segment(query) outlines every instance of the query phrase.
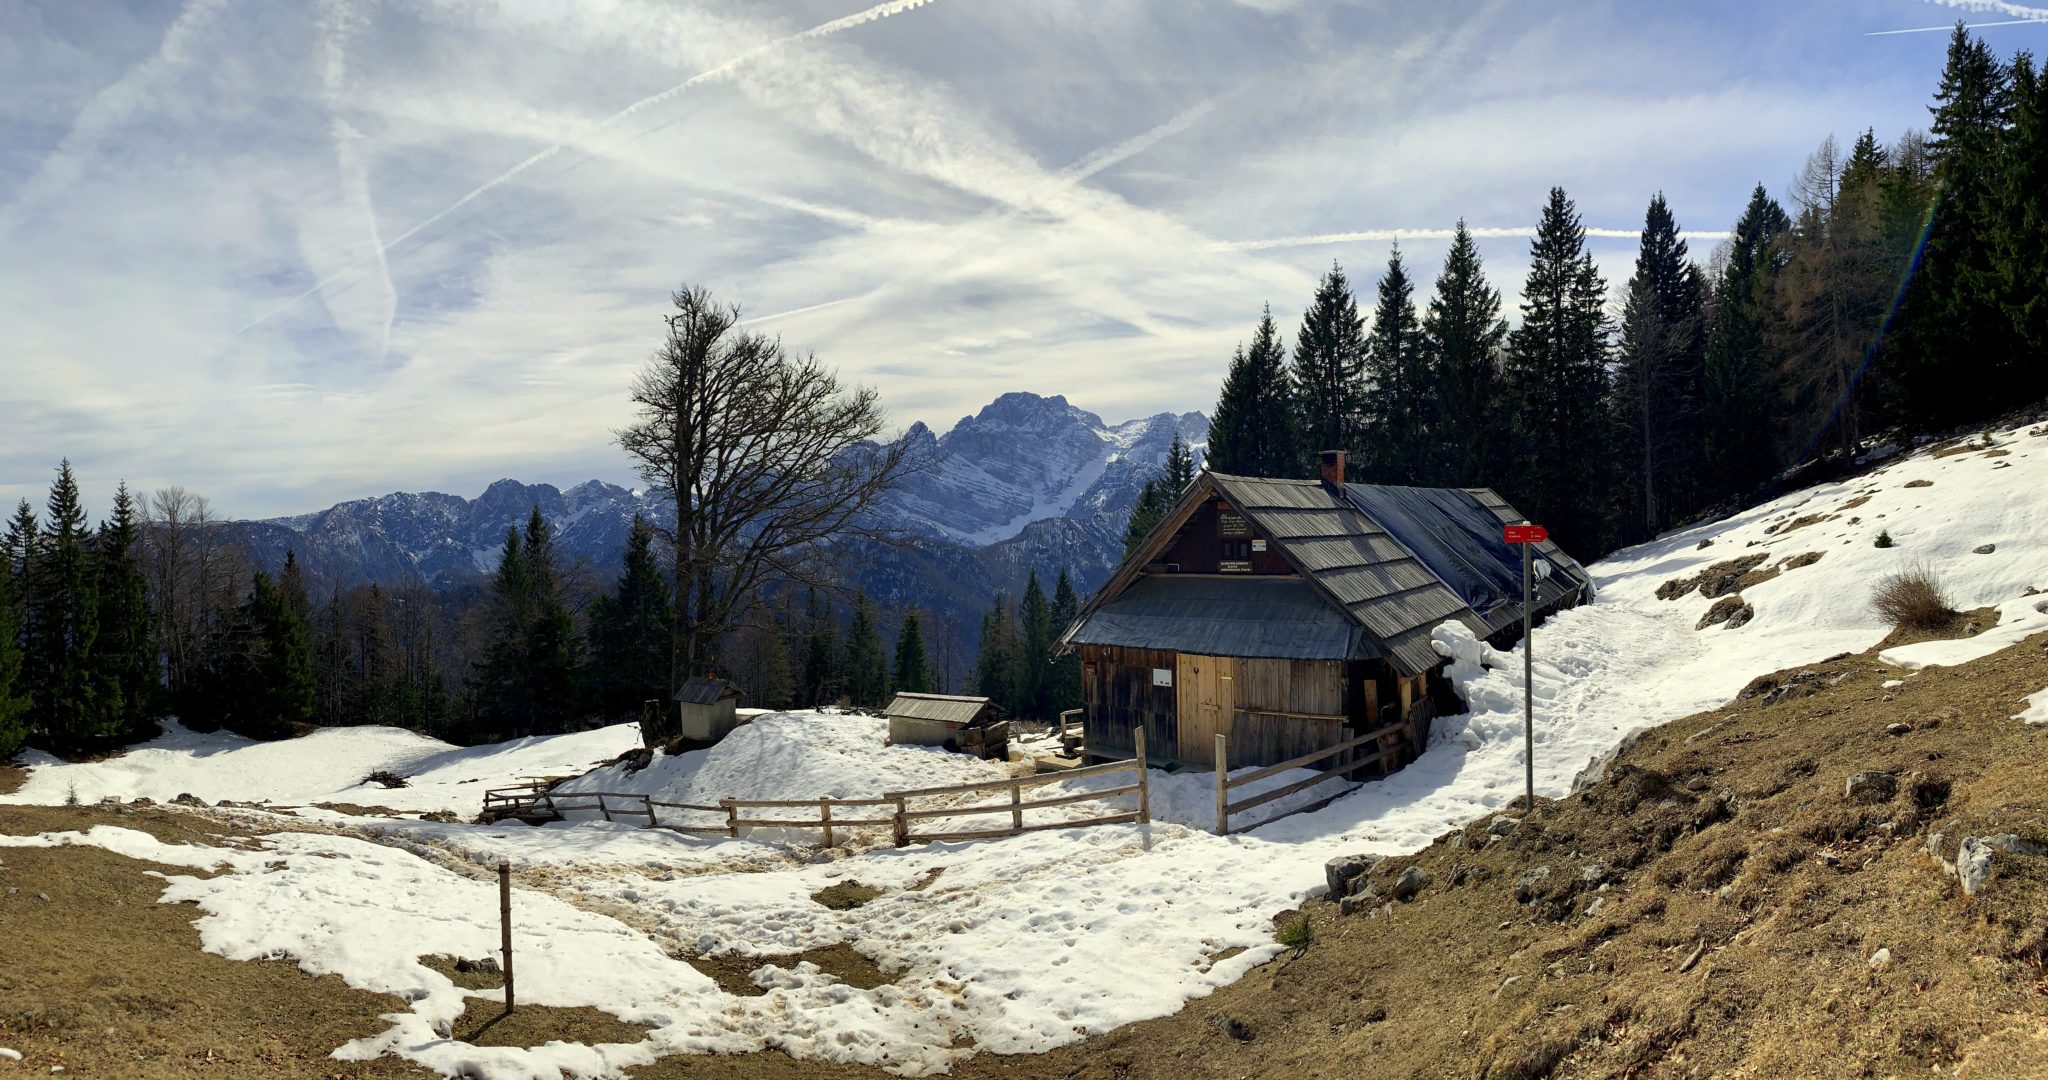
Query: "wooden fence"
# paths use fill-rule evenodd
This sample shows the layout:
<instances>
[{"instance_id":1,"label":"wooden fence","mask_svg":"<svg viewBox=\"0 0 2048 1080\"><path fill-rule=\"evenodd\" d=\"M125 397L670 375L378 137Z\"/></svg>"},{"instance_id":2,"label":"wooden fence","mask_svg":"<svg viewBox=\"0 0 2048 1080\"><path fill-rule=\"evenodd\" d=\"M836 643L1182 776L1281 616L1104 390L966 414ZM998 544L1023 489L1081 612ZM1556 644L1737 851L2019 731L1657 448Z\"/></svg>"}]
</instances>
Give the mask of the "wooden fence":
<instances>
[{"instance_id":1,"label":"wooden fence","mask_svg":"<svg viewBox=\"0 0 2048 1080\"><path fill-rule=\"evenodd\" d=\"M1367 732L1340 743L1237 776L1228 775L1228 735L1215 735L1216 836L1228 835L1232 831L1229 824L1230 817L1307 789L1330 779L1349 776L1364 767L1381 764L1383 772L1391 770L1382 763L1397 763L1403 742L1387 738L1408 730L1411 725L1406 721ZM1232 790L1296 769L1304 768L1337 757L1337 763L1307 778L1232 802L1229 796ZM1329 801L1325 800L1278 816L1302 812ZM1372 751L1361 755L1354 752L1370 744L1376 745Z\"/></svg>"},{"instance_id":2,"label":"wooden fence","mask_svg":"<svg viewBox=\"0 0 2048 1080\"><path fill-rule=\"evenodd\" d=\"M508 817L562 819L567 811L600 813L606 821L645 817L645 826L690 834L737 838L743 828L817 829L825 847L835 846L835 829L889 826L898 846L922 842L988 839L1035 831L1132 822L1149 823L1149 790L1141 756L1133 760L1045 774L888 793L869 799L761 800L722 799L715 805L662 801L643 794L610 792L559 792L537 781L486 790L482 819L494 822ZM1084 819L1025 824L1024 811L1132 795L1138 796L1138 810ZM1024 789L1072 779L1125 771L1136 774L1130 785L1026 802L1021 795ZM1004 827L920 833L916 823L1008 813L1011 821ZM1008 801L977 805L924 808L909 805L915 800L1006 789ZM723 815L721 824L692 824L662 820L662 811L695 814ZM780 811L778 816L759 818L741 816L746 809ZM860 817L858 811L889 806L889 816ZM793 815L796 809L815 810L817 817ZM1142 731L1137 744L1142 755Z\"/></svg>"}]
</instances>

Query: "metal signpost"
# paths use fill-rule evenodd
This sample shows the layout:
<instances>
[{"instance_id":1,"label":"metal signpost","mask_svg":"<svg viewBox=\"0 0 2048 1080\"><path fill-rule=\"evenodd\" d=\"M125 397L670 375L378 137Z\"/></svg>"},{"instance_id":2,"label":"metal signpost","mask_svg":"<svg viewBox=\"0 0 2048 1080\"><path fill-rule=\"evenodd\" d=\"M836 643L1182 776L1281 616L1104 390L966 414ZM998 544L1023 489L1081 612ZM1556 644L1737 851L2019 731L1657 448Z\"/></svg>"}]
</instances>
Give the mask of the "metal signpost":
<instances>
[{"instance_id":1,"label":"metal signpost","mask_svg":"<svg viewBox=\"0 0 2048 1080\"><path fill-rule=\"evenodd\" d=\"M1532 597L1533 559L1532 546L1548 539L1547 530L1538 524L1504 525L1504 542L1522 547L1524 634L1522 642L1525 672L1525 745L1526 811L1532 815L1535 809L1533 754L1533 607Z\"/></svg>"}]
</instances>

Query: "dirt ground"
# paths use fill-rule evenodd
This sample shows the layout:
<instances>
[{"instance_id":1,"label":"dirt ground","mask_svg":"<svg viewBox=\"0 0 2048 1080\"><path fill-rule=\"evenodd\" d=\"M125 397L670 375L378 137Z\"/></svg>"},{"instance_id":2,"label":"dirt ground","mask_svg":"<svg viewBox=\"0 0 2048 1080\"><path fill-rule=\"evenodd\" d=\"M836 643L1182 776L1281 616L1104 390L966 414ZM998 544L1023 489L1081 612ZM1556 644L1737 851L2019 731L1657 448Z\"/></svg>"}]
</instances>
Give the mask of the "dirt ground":
<instances>
[{"instance_id":1,"label":"dirt ground","mask_svg":"<svg viewBox=\"0 0 2048 1080\"><path fill-rule=\"evenodd\" d=\"M1382 863L1365 879L1382 898L1410 866L1427 876L1411 900L1370 899L1348 916L1326 899L1305 905L1312 941L1182 1011L1038 1056L973 1056L953 1074L967 1078L1430 1077L2048 1077L2048 856L1999 856L1981 893L1968 899L1926 851L1934 832L1951 858L1960 836L2006 834L2048 842L2048 731L2011 720L2025 696L2048 686L2047 636L1962 668L1928 670L1902 683L1868 653L1779 673L1805 695L1743 701L1648 731L1591 786L1518 822L1506 813L1449 834L1424 852ZM86 1076L420 1076L392 1060L352 1066L325 1057L334 1046L383 1028L376 1016L402 1006L276 962L239 963L200 953L191 909L155 903L162 887L143 864L91 848L1 851L0 941L0 1044L22 1050L37 1073L58 1062ZM0 831L24 833L116 822L184 842L219 842L219 825L173 812L4 808ZM822 1065L768 1053L734 1057L669 1057L634 1077L880 1077L878 1070ZM475 1033L489 1017L473 1010L460 1026L486 1042L622 1037L623 1024L594 1010L538 1010ZM1852 774L1892 773L1895 790L1846 795Z\"/></svg>"}]
</instances>

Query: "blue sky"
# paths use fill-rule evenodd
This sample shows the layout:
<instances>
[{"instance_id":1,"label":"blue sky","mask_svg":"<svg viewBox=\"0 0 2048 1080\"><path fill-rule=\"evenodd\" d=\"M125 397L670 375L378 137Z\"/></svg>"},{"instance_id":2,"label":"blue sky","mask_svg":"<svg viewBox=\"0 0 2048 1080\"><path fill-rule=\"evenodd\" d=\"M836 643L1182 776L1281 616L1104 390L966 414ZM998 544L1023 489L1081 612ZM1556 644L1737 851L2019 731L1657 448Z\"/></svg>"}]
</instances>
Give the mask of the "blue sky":
<instances>
[{"instance_id":1,"label":"blue sky","mask_svg":"<svg viewBox=\"0 0 2048 1080\"><path fill-rule=\"evenodd\" d=\"M1980 0L1618 4L1300 0L324 0L0 0L0 499L41 498L58 456L71 456L98 514L118 478L141 490L181 483L234 517L290 513L400 488L474 493L491 479L632 481L609 433L628 420L625 384L656 343L668 290L691 281L741 303L754 323L880 390L897 426L921 419L940 431L1008 389L1062 394L1109 419L1210 406L1226 360L1267 300L1288 327L1333 258L1367 295L1397 234L1416 276L1432 279L1456 219L1500 231L1482 243L1494 281L1513 301L1526 265L1526 228L1552 183L1567 187L1592 227L1628 233L1661 188L1704 260L1758 180L1779 194L1823 136L1924 127L1946 35L1872 32L2048 16L2048 9ZM1985 28L1997 49L2048 52L2048 24ZM1634 243L1625 234L1593 242L1612 280L1625 278Z\"/></svg>"}]
</instances>

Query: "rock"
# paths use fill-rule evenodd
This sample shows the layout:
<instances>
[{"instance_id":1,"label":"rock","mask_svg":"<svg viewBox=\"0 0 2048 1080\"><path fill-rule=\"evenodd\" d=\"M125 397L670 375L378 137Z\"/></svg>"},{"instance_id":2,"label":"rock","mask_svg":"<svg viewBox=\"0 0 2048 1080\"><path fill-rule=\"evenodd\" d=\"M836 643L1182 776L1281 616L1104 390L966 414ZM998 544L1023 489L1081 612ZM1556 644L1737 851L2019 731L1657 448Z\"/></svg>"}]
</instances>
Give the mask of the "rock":
<instances>
[{"instance_id":1,"label":"rock","mask_svg":"<svg viewBox=\"0 0 2048 1080\"><path fill-rule=\"evenodd\" d=\"M181 793L172 800L173 804L204 808L210 806L207 802L189 793Z\"/></svg>"},{"instance_id":2,"label":"rock","mask_svg":"<svg viewBox=\"0 0 2048 1080\"><path fill-rule=\"evenodd\" d=\"M1996 550L1996 544L1987 544L1979 546L1973 549L1973 553L1978 554L1993 554Z\"/></svg>"},{"instance_id":3,"label":"rock","mask_svg":"<svg viewBox=\"0 0 2048 1080\"><path fill-rule=\"evenodd\" d=\"M1350 916L1368 910L1374 905L1376 898L1369 896L1344 896L1338 902L1340 916Z\"/></svg>"},{"instance_id":4,"label":"rock","mask_svg":"<svg viewBox=\"0 0 2048 1080\"><path fill-rule=\"evenodd\" d=\"M1431 882L1429 875L1419 867L1411 866L1402 872L1395 882L1391 890L1392 897L1398 901L1409 901Z\"/></svg>"},{"instance_id":5,"label":"rock","mask_svg":"<svg viewBox=\"0 0 2048 1080\"><path fill-rule=\"evenodd\" d=\"M1703 630L1712 626L1725 624L1728 629L1735 629L1747 624L1755 615L1753 607L1744 601L1739 594L1729 594L1718 599L1696 625L1696 630Z\"/></svg>"},{"instance_id":6,"label":"rock","mask_svg":"<svg viewBox=\"0 0 2048 1080\"><path fill-rule=\"evenodd\" d=\"M1710 537L1702 540L1696 546L1696 550L1703 550L1714 543L1714 539Z\"/></svg>"},{"instance_id":7,"label":"rock","mask_svg":"<svg viewBox=\"0 0 2048 1080\"><path fill-rule=\"evenodd\" d=\"M1982 888L1990 873L1994 848L1978 837L1967 837L1962 841L1955 862L1955 873L1965 895L1974 897Z\"/></svg>"},{"instance_id":8,"label":"rock","mask_svg":"<svg viewBox=\"0 0 2048 1080\"><path fill-rule=\"evenodd\" d=\"M1535 900L1542 892L1542 887L1549 877L1551 872L1549 866L1540 866L1525 873L1518 879L1515 890L1515 897L1518 902L1526 904Z\"/></svg>"},{"instance_id":9,"label":"rock","mask_svg":"<svg viewBox=\"0 0 2048 1080\"><path fill-rule=\"evenodd\" d=\"M130 801L130 805L136 808L143 808L152 807L157 804L153 800L147 797L138 797Z\"/></svg>"},{"instance_id":10,"label":"rock","mask_svg":"<svg viewBox=\"0 0 2048 1080\"><path fill-rule=\"evenodd\" d=\"M1985 841L1996 849L2010 854L2030 856L2048 856L2048 843L2007 833L1990 837Z\"/></svg>"},{"instance_id":11,"label":"rock","mask_svg":"<svg viewBox=\"0 0 2048 1080\"><path fill-rule=\"evenodd\" d=\"M1325 871L1328 896L1339 899L1350 894L1353 883L1371 871L1373 867L1383 860L1384 856L1372 854L1353 854L1332 858L1326 862Z\"/></svg>"},{"instance_id":12,"label":"rock","mask_svg":"<svg viewBox=\"0 0 2048 1080\"><path fill-rule=\"evenodd\" d=\"M1582 912L1582 916L1586 918L1593 918L1603 909L1605 897L1595 896L1590 901Z\"/></svg>"},{"instance_id":13,"label":"rock","mask_svg":"<svg viewBox=\"0 0 2048 1080\"><path fill-rule=\"evenodd\" d=\"M1881 947L1868 958L1868 967L1874 972L1881 972L1891 965L1892 955L1888 947Z\"/></svg>"},{"instance_id":14,"label":"rock","mask_svg":"<svg viewBox=\"0 0 2048 1080\"><path fill-rule=\"evenodd\" d=\"M35 898L38 902L45 903L51 903L51 898L45 893L39 892L35 894Z\"/></svg>"},{"instance_id":15,"label":"rock","mask_svg":"<svg viewBox=\"0 0 2048 1080\"><path fill-rule=\"evenodd\" d=\"M1924 488L1933 486L1933 481L1925 479L1916 479L1905 484L1904 487L1909 489L1918 488Z\"/></svg>"},{"instance_id":16,"label":"rock","mask_svg":"<svg viewBox=\"0 0 2048 1080\"><path fill-rule=\"evenodd\" d=\"M1242 1021L1225 1013L1218 1012L1209 1018L1209 1024L1236 1041L1250 1041L1253 1037L1252 1029Z\"/></svg>"},{"instance_id":17,"label":"rock","mask_svg":"<svg viewBox=\"0 0 2048 1080\"><path fill-rule=\"evenodd\" d=\"M472 974L501 974L500 962L496 958L486 957L479 960L459 959L455 965L457 972Z\"/></svg>"},{"instance_id":18,"label":"rock","mask_svg":"<svg viewBox=\"0 0 2048 1080\"><path fill-rule=\"evenodd\" d=\"M1579 877L1582 882L1591 885L1597 885L1609 878L1611 871L1609 865L1603 860L1595 859L1586 864L1581 870Z\"/></svg>"},{"instance_id":19,"label":"rock","mask_svg":"<svg viewBox=\"0 0 2048 1080\"><path fill-rule=\"evenodd\" d=\"M1510 835L1520 824L1520 819L1507 816L1501 816L1495 818L1488 823L1487 830L1488 835L1498 837Z\"/></svg>"},{"instance_id":20,"label":"rock","mask_svg":"<svg viewBox=\"0 0 2048 1080\"><path fill-rule=\"evenodd\" d=\"M1626 736L1612 748L1593 758L1573 779L1571 790L1576 793L1603 781L1616 760L1639 744L1650 728L1636 730Z\"/></svg>"},{"instance_id":21,"label":"rock","mask_svg":"<svg viewBox=\"0 0 2048 1080\"><path fill-rule=\"evenodd\" d=\"M1845 783L1845 795L1853 801L1870 804L1890 801L1897 793L1897 776L1891 772L1867 771L1851 775Z\"/></svg>"},{"instance_id":22,"label":"rock","mask_svg":"<svg viewBox=\"0 0 2048 1080\"><path fill-rule=\"evenodd\" d=\"M1911 725L1901 722L1896 722L1887 726L1886 730L1887 734L1895 737L1904 735L1910 733L1912 729Z\"/></svg>"},{"instance_id":23,"label":"rock","mask_svg":"<svg viewBox=\"0 0 2048 1080\"><path fill-rule=\"evenodd\" d=\"M612 764L623 764L628 774L644 770L653 762L654 751L652 747L644 746L627 751L614 760Z\"/></svg>"}]
</instances>

